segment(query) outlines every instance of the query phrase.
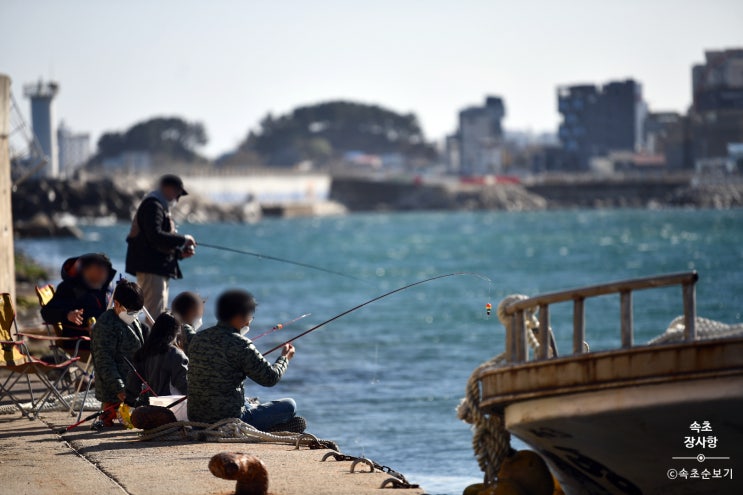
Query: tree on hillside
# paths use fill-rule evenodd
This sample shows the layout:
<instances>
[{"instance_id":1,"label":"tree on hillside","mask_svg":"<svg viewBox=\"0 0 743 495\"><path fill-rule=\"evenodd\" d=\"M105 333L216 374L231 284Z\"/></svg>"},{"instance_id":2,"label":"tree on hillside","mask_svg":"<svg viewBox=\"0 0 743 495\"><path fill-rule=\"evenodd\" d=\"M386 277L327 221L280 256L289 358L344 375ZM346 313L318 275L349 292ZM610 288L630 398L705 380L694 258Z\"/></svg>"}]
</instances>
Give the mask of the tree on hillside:
<instances>
[{"instance_id":1,"label":"tree on hillside","mask_svg":"<svg viewBox=\"0 0 743 495\"><path fill-rule=\"evenodd\" d=\"M134 151L141 151L157 154L184 161L193 161L202 157L196 151L208 142L207 134L203 125L198 122L188 122L178 117L157 117L135 124L123 133L115 132L106 133L101 136L97 144L97 153L93 160L99 162L107 158L116 157L125 152Z\"/></svg>"},{"instance_id":2,"label":"tree on hillside","mask_svg":"<svg viewBox=\"0 0 743 495\"><path fill-rule=\"evenodd\" d=\"M267 165L290 166L304 160L309 160L321 164L348 151L360 151L371 154L399 153L407 157L430 159L436 156L435 148L426 142L416 116L412 113L402 114L377 106L343 101L334 101L296 108L290 113L276 117L270 114L262 119L257 130L250 133L238 150L244 152L251 151L257 153Z\"/></svg>"}]
</instances>

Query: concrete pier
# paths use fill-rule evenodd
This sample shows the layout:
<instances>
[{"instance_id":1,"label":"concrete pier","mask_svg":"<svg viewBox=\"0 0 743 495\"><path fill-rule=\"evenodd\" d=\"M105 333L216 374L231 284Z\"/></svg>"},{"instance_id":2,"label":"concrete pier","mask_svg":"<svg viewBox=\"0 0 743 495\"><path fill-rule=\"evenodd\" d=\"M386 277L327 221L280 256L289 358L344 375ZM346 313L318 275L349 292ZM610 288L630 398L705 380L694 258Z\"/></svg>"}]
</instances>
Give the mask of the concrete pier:
<instances>
[{"instance_id":1,"label":"concrete pier","mask_svg":"<svg viewBox=\"0 0 743 495\"><path fill-rule=\"evenodd\" d=\"M58 435L54 431L73 423L75 419L66 412L45 412L39 420L30 421L16 412L0 417L0 493L19 495L56 495L60 493L71 493L85 495L116 494L143 495L197 495L234 493L235 482L216 478L209 472L208 463L213 455L226 451L249 453L259 458L266 464L269 474L269 493L276 495L368 495L389 493L390 489L379 488L389 475L379 472L369 473L367 468L350 473L351 462L320 461L328 450L295 449L293 445L254 443L223 443L186 441L142 442L137 440L137 430L109 429L102 432L90 431L89 422L66 434ZM422 489L394 490L407 494L421 495Z\"/></svg>"}]
</instances>

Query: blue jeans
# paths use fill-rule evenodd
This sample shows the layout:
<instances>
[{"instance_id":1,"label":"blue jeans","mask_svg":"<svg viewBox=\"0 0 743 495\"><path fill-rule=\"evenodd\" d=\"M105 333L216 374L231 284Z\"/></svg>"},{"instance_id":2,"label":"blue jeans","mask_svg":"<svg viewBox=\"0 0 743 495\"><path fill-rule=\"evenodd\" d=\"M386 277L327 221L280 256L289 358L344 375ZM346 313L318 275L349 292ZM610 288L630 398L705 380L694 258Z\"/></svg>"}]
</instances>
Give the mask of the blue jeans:
<instances>
[{"instance_id":1,"label":"blue jeans","mask_svg":"<svg viewBox=\"0 0 743 495\"><path fill-rule=\"evenodd\" d=\"M264 431L278 424L286 422L295 417L296 408L296 404L294 400L290 398L286 398L263 403L256 405L246 404L244 411L240 419L245 422L253 426L259 430Z\"/></svg>"}]
</instances>

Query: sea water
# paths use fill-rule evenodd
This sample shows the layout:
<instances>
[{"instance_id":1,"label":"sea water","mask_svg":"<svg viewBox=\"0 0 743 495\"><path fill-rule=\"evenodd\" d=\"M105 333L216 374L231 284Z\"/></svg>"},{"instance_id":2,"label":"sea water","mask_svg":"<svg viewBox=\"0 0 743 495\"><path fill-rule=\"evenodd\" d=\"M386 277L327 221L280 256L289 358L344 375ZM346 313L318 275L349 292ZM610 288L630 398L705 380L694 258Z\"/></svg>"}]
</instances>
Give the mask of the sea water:
<instances>
[{"instance_id":1,"label":"sea water","mask_svg":"<svg viewBox=\"0 0 743 495\"><path fill-rule=\"evenodd\" d=\"M414 281L450 272L471 271L490 277L492 284L471 276L449 277L396 294L339 319L296 342L297 353L281 383L271 390L248 384L246 394L264 399L294 397L313 434L337 441L346 454L366 456L404 473L412 483L420 483L430 494L459 494L467 484L478 481L481 475L472 454L470 427L457 419L455 410L473 368L504 350L504 331L495 316L486 316L485 303L496 305L507 294L518 293L530 295L605 281L696 269L701 276L697 289L698 315L731 323L741 321L743 311L743 211L640 210L578 211L545 212L420 213L358 214L332 218L268 219L256 225L181 225L179 230L205 242L297 260L349 274L356 280L247 256L200 247L195 257L182 263L185 278L171 283L171 298L181 290L195 290L208 299L205 326L213 323L213 304L220 291L229 287L247 287L260 302L250 336L309 312L311 316L255 342L264 351L314 325L382 293ZM122 273L127 225L84 227L84 240L19 240L18 247L56 271L65 258L90 251L107 252ZM671 320L682 313L680 288L641 291L634 297L635 343L642 343L663 332ZM586 302L587 338L592 350L619 346L619 297L606 297ZM552 307L551 315L560 353L571 350L571 308L569 304ZM525 447L515 438L516 449Z\"/></svg>"}]
</instances>

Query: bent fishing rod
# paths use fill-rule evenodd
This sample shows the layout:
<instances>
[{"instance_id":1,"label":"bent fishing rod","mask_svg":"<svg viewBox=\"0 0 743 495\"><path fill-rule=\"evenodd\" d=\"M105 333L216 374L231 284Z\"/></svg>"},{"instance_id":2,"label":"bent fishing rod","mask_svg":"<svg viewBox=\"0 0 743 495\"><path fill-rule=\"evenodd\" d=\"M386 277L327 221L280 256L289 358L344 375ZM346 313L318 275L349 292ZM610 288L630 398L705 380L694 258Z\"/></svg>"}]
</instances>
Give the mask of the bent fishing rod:
<instances>
[{"instance_id":1,"label":"bent fishing rod","mask_svg":"<svg viewBox=\"0 0 743 495\"><path fill-rule=\"evenodd\" d=\"M472 276L488 282L492 284L492 280L484 275L474 272L454 272L433 277L415 282L393 290L360 304L337 315L307 330L262 354L266 355L271 353L326 325L366 306L392 295L419 285L425 284L433 281L445 278L459 276Z\"/></svg>"},{"instance_id":2,"label":"bent fishing rod","mask_svg":"<svg viewBox=\"0 0 743 495\"><path fill-rule=\"evenodd\" d=\"M358 281L361 281L358 278L344 273L318 266L306 263L264 254L222 246L198 242L197 246L228 252L231 252L255 257L261 259L269 260L289 264L306 268L327 273Z\"/></svg>"}]
</instances>

